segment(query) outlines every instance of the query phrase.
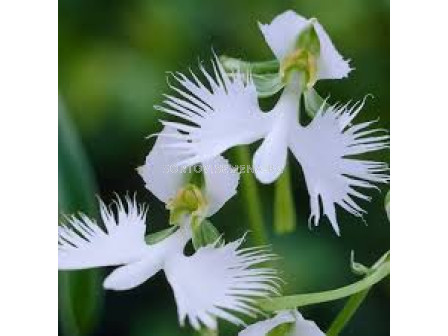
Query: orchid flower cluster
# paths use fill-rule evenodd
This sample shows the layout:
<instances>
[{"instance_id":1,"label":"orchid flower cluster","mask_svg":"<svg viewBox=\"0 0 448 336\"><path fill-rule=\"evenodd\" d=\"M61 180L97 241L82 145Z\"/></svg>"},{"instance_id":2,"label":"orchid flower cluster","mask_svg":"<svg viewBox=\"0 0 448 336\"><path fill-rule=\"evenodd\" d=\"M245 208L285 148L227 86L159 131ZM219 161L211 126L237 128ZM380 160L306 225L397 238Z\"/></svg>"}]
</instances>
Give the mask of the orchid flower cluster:
<instances>
[{"instance_id":1,"label":"orchid flower cluster","mask_svg":"<svg viewBox=\"0 0 448 336\"><path fill-rule=\"evenodd\" d=\"M140 285L160 271L164 272L174 294L180 324L184 325L187 318L193 328L217 330L217 320L222 319L237 325L245 325L241 315L254 317L261 313L257 301L279 295L281 281L275 269L265 265L277 257L265 246L243 247L244 237L228 243L209 220L237 191L240 175L222 155L228 149L262 140L253 157L253 170L258 181L267 184L275 182L286 168L289 148L302 168L310 198L310 224L318 225L322 214L327 217L337 235L341 234L336 212L336 205L360 219L365 212L356 199L371 200L358 189L377 188L375 184L389 182L388 169L385 163L358 159L356 155L388 148L388 136L382 129L371 128L375 121L353 123L366 102L331 105L317 94L313 86L318 80L346 78L351 70L349 63L339 54L325 30L316 19L305 19L291 10L279 15L269 24L260 24L260 29L277 60L278 67L272 73L265 76L256 73L255 68L245 67L242 61L214 56L210 73L200 64L200 71L206 80L202 82L193 71L190 76L178 73L171 75L178 85L169 85L176 95L167 95L163 104L155 108L179 119L175 121L161 120L163 127L139 172L148 190L165 204L169 212L169 228L156 233L146 234L146 206L127 196L123 200L118 197L110 207L99 200L102 225L83 214L65 217L59 228L59 270L74 270L110 266L118 267L104 280L104 288L111 290L128 290ZM272 330L283 330L281 335L310 336L325 335L313 322L305 320L297 310L281 310L273 318L253 324L241 332L239 336L257 336L270 334ZM259 98L273 95L283 90L274 108L267 112L260 110ZM313 119L304 127L301 106L302 97L307 112ZM184 250L191 240L196 252L187 256ZM218 172L206 167L220 167Z\"/></svg>"}]
</instances>

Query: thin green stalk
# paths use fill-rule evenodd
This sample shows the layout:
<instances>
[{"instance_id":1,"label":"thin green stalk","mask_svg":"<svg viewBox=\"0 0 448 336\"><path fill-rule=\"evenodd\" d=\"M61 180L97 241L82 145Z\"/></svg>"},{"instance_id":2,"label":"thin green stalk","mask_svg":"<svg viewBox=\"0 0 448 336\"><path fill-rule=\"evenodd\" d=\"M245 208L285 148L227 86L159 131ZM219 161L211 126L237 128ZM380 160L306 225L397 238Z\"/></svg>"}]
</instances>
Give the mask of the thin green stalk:
<instances>
[{"instance_id":1,"label":"thin green stalk","mask_svg":"<svg viewBox=\"0 0 448 336\"><path fill-rule=\"evenodd\" d=\"M343 309L332 323L326 334L328 336L338 336L345 326L351 319L364 300L368 294L371 288L365 290L357 293L350 297L345 305Z\"/></svg>"},{"instance_id":2,"label":"thin green stalk","mask_svg":"<svg viewBox=\"0 0 448 336\"><path fill-rule=\"evenodd\" d=\"M364 278L352 284L333 290L325 291L316 293L286 296L276 298L259 300L259 304L260 308L268 312L283 310L294 309L298 307L336 300L343 298L348 297L368 289L386 277L390 274L390 261L386 261L377 267L374 272L368 275Z\"/></svg>"},{"instance_id":3,"label":"thin green stalk","mask_svg":"<svg viewBox=\"0 0 448 336\"><path fill-rule=\"evenodd\" d=\"M235 149L238 163L239 165L247 169L241 174L241 189L246 211L248 217L251 234L250 236L254 244L259 245L266 245L268 241L267 235L264 224L262 207L257 188L257 184L253 173L246 170L251 166L251 157L249 149L247 146L240 146Z\"/></svg>"},{"instance_id":4,"label":"thin green stalk","mask_svg":"<svg viewBox=\"0 0 448 336\"><path fill-rule=\"evenodd\" d=\"M274 229L277 234L285 234L290 233L295 231L296 225L296 221L294 201L291 188L291 184L290 169L288 164L287 164L282 174L278 179L275 184L274 219Z\"/></svg>"},{"instance_id":5,"label":"thin green stalk","mask_svg":"<svg viewBox=\"0 0 448 336\"><path fill-rule=\"evenodd\" d=\"M359 292L354 294L349 298L344 307L337 316L331 325L327 333L327 336L337 336L343 329L353 316L364 300L368 294L372 286L370 286ZM382 268L386 269L390 269L390 251L388 251L382 256L369 268L359 263L355 262L354 258L354 254L352 250L351 261L351 268L355 274L364 275L368 277L374 273L382 272Z\"/></svg>"}]
</instances>

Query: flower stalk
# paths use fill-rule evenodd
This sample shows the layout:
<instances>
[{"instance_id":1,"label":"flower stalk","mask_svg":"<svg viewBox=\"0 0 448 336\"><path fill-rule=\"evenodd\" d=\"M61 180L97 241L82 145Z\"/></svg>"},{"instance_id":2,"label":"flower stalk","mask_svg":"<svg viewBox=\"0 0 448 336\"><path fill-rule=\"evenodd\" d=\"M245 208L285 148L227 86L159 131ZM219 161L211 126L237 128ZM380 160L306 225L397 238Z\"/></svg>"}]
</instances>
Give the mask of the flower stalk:
<instances>
[{"instance_id":1,"label":"flower stalk","mask_svg":"<svg viewBox=\"0 0 448 336\"><path fill-rule=\"evenodd\" d=\"M296 225L296 221L294 201L292 192L291 187L291 182L290 169L288 164L287 164L283 173L276 182L275 186L274 221L274 229L277 234L287 234L295 231Z\"/></svg>"},{"instance_id":2,"label":"flower stalk","mask_svg":"<svg viewBox=\"0 0 448 336\"><path fill-rule=\"evenodd\" d=\"M265 227L263 217L263 212L256 181L253 173L247 172L241 175L241 181L242 187L241 187L243 199L245 206L245 210L247 213L251 233L250 237L255 245L266 245L268 241L268 236ZM251 158L248 146L240 146L235 149L238 164L248 167L251 166Z\"/></svg>"},{"instance_id":3,"label":"flower stalk","mask_svg":"<svg viewBox=\"0 0 448 336\"><path fill-rule=\"evenodd\" d=\"M351 319L357 310L361 305L368 294L371 288L365 290L357 293L350 297L342 310L337 316L335 320L332 323L326 334L328 336L337 336L342 331L345 326Z\"/></svg>"},{"instance_id":4,"label":"flower stalk","mask_svg":"<svg viewBox=\"0 0 448 336\"><path fill-rule=\"evenodd\" d=\"M298 307L310 305L342 299L367 290L385 278L390 274L390 266L389 251L385 256L381 257L377 263L371 268L371 272L364 278L354 283L337 289L315 293L303 294L273 298L259 301L259 307L265 311L270 312L290 309L294 309Z\"/></svg>"}]
</instances>

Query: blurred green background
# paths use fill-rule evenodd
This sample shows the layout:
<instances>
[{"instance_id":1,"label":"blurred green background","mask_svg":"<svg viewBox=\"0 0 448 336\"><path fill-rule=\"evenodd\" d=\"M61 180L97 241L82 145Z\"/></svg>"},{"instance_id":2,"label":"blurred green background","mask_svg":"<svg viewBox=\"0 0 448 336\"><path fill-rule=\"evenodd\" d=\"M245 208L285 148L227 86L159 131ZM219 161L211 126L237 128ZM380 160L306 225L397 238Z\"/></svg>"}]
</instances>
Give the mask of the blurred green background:
<instances>
[{"instance_id":1,"label":"blurred green background","mask_svg":"<svg viewBox=\"0 0 448 336\"><path fill-rule=\"evenodd\" d=\"M162 115L151 107L162 102L164 93L168 92L166 77L168 71L187 71L189 67L195 69L198 60L209 61L213 48L216 53L252 60L267 60L273 57L257 26L258 21L267 23L284 10L292 9L307 17L317 17L329 33L337 47L356 70L345 80L318 83L317 90L324 96L330 95L330 102L362 99L368 93L373 94L359 120L379 118L380 127L389 128L389 2L384 0L345 0L335 1L313 0L284 1L262 0L253 1L145 0L59 0L59 87L64 119L70 131L60 125L59 153L60 209L71 212L81 210L93 212L91 194L96 192L109 201L114 193L137 192L139 201L150 203L148 226L151 231L166 227L168 215L163 205L145 189L135 169L142 164L153 143L144 137L161 129L157 119ZM334 288L358 280L349 269L350 250L354 250L358 261L369 265L389 249L389 224L382 205L386 187L380 193L372 190L373 202L364 205L368 211L367 226L361 221L340 211L338 215L343 237L337 237L326 220L312 230L308 229L309 202L300 167L294 161L292 165L293 187L297 212L297 232L287 236L276 236L272 231L273 186L259 186L263 204L265 221L269 228L274 251L283 257L277 264L286 282L284 294L311 292ZM72 280L69 296L63 289L60 293L60 334L69 336L82 335L114 336L163 336L192 335L192 329L178 327L174 298L163 274L159 275L132 291L97 293L106 270L78 283ZM389 283L384 281L373 289L342 335L373 336L389 335ZM247 221L239 193L212 220L228 240L236 239L248 229ZM302 308L302 313L325 329L343 305L343 301ZM76 172L80 161L92 168L87 177ZM221 335L236 335L238 329L223 323ZM73 314L84 314L84 326L69 327L77 321ZM388 161L388 153L380 153L374 158ZM95 180L88 188L81 180ZM64 306L71 304L76 307L65 310ZM65 141L67 131L73 139ZM64 287L64 273L59 284ZM234 152L226 153L232 160Z\"/></svg>"}]
</instances>

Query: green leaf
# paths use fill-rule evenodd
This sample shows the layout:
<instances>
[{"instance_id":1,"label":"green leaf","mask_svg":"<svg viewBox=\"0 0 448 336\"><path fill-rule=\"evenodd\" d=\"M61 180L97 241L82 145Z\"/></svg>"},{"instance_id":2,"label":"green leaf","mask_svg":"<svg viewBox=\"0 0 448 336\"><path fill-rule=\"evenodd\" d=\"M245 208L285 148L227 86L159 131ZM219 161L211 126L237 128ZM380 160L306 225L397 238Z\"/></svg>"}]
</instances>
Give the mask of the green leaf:
<instances>
[{"instance_id":1,"label":"green leaf","mask_svg":"<svg viewBox=\"0 0 448 336\"><path fill-rule=\"evenodd\" d=\"M80 336L93 335L98 325L99 319L104 301L102 284L103 278L98 270L81 270L79 271L65 272L60 271L58 280L59 303L60 321L64 334L70 336Z\"/></svg>"},{"instance_id":2,"label":"green leaf","mask_svg":"<svg viewBox=\"0 0 448 336\"><path fill-rule=\"evenodd\" d=\"M333 290L326 291L315 293L279 297L277 298L260 300L259 303L260 308L266 311L275 311L293 309L304 306L336 300L364 291L377 283L386 277L390 274L390 262L387 260L380 265L370 274L361 280L350 285Z\"/></svg>"},{"instance_id":3,"label":"green leaf","mask_svg":"<svg viewBox=\"0 0 448 336\"><path fill-rule=\"evenodd\" d=\"M64 108L60 104L58 118L58 161L59 207L60 211L66 212L74 212L83 211L90 214L96 214L96 201L95 197L96 187L92 171L90 167L78 136Z\"/></svg>"},{"instance_id":4,"label":"green leaf","mask_svg":"<svg viewBox=\"0 0 448 336\"><path fill-rule=\"evenodd\" d=\"M213 225L209 220L202 220L200 223L192 225L193 234L192 239L193 245L196 251L197 250L202 247L215 243L219 240L221 235L217 229Z\"/></svg>"},{"instance_id":5,"label":"green leaf","mask_svg":"<svg viewBox=\"0 0 448 336\"><path fill-rule=\"evenodd\" d=\"M291 186L290 169L288 164L287 164L284 171L275 184L274 218L274 229L277 234L285 234L290 233L295 231L296 225L295 206Z\"/></svg>"},{"instance_id":6,"label":"green leaf","mask_svg":"<svg viewBox=\"0 0 448 336\"><path fill-rule=\"evenodd\" d=\"M58 167L59 211L63 213L70 213L81 211L90 215L96 215L95 185L93 175L75 130L63 106L60 104L59 110L58 159ZM97 325L103 304L102 276L99 270L87 270L74 272L59 272L59 307L61 327L66 335L73 336L86 336L93 333Z\"/></svg>"},{"instance_id":7,"label":"green leaf","mask_svg":"<svg viewBox=\"0 0 448 336\"><path fill-rule=\"evenodd\" d=\"M170 227L162 230L152 234L147 235L145 238L145 242L150 245L156 244L157 243L167 238L177 230L179 228L176 226L172 226Z\"/></svg>"},{"instance_id":8,"label":"green leaf","mask_svg":"<svg viewBox=\"0 0 448 336\"><path fill-rule=\"evenodd\" d=\"M324 109L327 105L325 99L322 98L314 89L315 88L311 88L309 89L304 91L304 100L305 110L310 117L312 119L323 105Z\"/></svg>"}]
</instances>

